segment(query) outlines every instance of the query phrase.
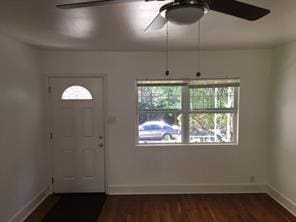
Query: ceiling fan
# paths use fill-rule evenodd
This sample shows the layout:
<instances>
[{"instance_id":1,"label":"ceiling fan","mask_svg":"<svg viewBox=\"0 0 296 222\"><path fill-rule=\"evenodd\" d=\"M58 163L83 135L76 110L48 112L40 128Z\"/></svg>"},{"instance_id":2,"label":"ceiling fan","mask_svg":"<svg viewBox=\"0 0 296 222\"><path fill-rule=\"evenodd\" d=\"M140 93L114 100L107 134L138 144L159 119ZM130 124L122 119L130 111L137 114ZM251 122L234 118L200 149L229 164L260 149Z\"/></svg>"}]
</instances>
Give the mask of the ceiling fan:
<instances>
[{"instance_id":1,"label":"ceiling fan","mask_svg":"<svg viewBox=\"0 0 296 222\"><path fill-rule=\"evenodd\" d=\"M176 24L183 25L192 24L200 19L210 10L216 11L250 21L254 21L259 19L265 16L270 13L270 10L256 6L234 0L173 0L175 1L166 4L161 7L158 14L148 26L144 31L151 31L161 29L168 21ZM117 3L124 3L129 2L144 1L142 0L92 0L92 1L73 3L56 5L57 8L66 9L72 9L86 7L107 5ZM145 0L146 2L157 1L165 1L163 0Z\"/></svg>"}]
</instances>

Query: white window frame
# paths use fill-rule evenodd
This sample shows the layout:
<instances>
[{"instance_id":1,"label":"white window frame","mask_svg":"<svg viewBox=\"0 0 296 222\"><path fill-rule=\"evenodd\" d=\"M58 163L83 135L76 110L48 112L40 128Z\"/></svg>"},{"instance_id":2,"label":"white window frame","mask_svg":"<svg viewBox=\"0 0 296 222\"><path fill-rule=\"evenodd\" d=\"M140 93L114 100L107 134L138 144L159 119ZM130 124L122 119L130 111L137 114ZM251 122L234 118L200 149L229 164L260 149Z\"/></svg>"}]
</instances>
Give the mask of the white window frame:
<instances>
[{"instance_id":1,"label":"white window frame","mask_svg":"<svg viewBox=\"0 0 296 222\"><path fill-rule=\"evenodd\" d=\"M136 124L136 146L157 146L192 145L239 145L239 109L240 87L240 78L225 78L221 79L214 78L216 79L191 79L181 80L177 79L171 80L136 80L136 95L137 93L136 110L137 117ZM139 117L140 113L154 113L152 112L161 113L167 113L182 112L182 124L181 128L182 132L182 143L139 143ZM234 141L221 143L217 142L210 142L190 143L189 140L190 137L189 132L189 116L193 113L233 113L233 125ZM165 110L153 111L149 110L141 111L139 109L139 101L138 86L145 86L143 85L152 86L182 86L182 101L181 110ZM234 108L212 109L197 111L190 111L190 88L212 88L235 87L234 98ZM194 82L198 82L199 81L212 81L217 82L216 84L202 85L194 84L196 85L190 83ZM220 84L219 81L225 81L230 83ZM232 81L236 83L231 83Z\"/></svg>"}]
</instances>

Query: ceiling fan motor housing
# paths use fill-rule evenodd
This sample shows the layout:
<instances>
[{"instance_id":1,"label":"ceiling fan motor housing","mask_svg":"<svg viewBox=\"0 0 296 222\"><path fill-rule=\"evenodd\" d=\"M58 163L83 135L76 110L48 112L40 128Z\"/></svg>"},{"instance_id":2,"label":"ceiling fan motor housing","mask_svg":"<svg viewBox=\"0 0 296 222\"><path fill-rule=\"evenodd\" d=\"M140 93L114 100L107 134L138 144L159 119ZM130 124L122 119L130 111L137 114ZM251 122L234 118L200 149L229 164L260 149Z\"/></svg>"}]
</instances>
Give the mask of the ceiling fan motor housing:
<instances>
[{"instance_id":1,"label":"ceiling fan motor housing","mask_svg":"<svg viewBox=\"0 0 296 222\"><path fill-rule=\"evenodd\" d=\"M172 2L161 7L160 12L167 20L173 23L180 25L186 25L195 23L203 17L203 15L207 13L209 9L209 5L207 1L203 0L179 0Z\"/></svg>"}]
</instances>

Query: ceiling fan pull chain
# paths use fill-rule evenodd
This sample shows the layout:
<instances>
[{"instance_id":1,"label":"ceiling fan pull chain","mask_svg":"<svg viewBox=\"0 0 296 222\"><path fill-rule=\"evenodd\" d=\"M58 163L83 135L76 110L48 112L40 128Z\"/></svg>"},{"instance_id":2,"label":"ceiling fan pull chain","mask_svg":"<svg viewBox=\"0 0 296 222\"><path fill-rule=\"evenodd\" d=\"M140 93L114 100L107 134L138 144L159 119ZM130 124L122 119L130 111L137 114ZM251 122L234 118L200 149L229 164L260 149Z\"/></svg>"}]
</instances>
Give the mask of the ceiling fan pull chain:
<instances>
[{"instance_id":1,"label":"ceiling fan pull chain","mask_svg":"<svg viewBox=\"0 0 296 222\"><path fill-rule=\"evenodd\" d=\"M166 68L165 75L168 76L169 76L170 72L169 71L169 24L167 21L166 32Z\"/></svg>"},{"instance_id":2,"label":"ceiling fan pull chain","mask_svg":"<svg viewBox=\"0 0 296 222\"><path fill-rule=\"evenodd\" d=\"M200 30L201 32L201 21L198 21L197 36L197 70L196 77L200 77L201 76L200 69L200 43L201 39L200 34L201 36Z\"/></svg>"}]
</instances>

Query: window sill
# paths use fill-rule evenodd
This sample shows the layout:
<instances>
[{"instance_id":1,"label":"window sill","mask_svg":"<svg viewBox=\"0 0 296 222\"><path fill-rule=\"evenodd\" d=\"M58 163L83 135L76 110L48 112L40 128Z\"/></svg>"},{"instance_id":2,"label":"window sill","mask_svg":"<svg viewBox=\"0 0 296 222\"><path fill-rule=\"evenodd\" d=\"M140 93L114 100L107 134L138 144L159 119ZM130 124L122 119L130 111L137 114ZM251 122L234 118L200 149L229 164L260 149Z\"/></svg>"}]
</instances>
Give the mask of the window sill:
<instances>
[{"instance_id":1,"label":"window sill","mask_svg":"<svg viewBox=\"0 0 296 222\"><path fill-rule=\"evenodd\" d=\"M189 144L181 143L177 144L173 143L171 144L136 144L136 147L142 148L146 147L145 148L151 147L152 148L162 148L181 147L195 147L199 148L212 147L231 147L229 148L238 147L239 145L239 143L211 143L213 144L207 143L195 143Z\"/></svg>"}]
</instances>

